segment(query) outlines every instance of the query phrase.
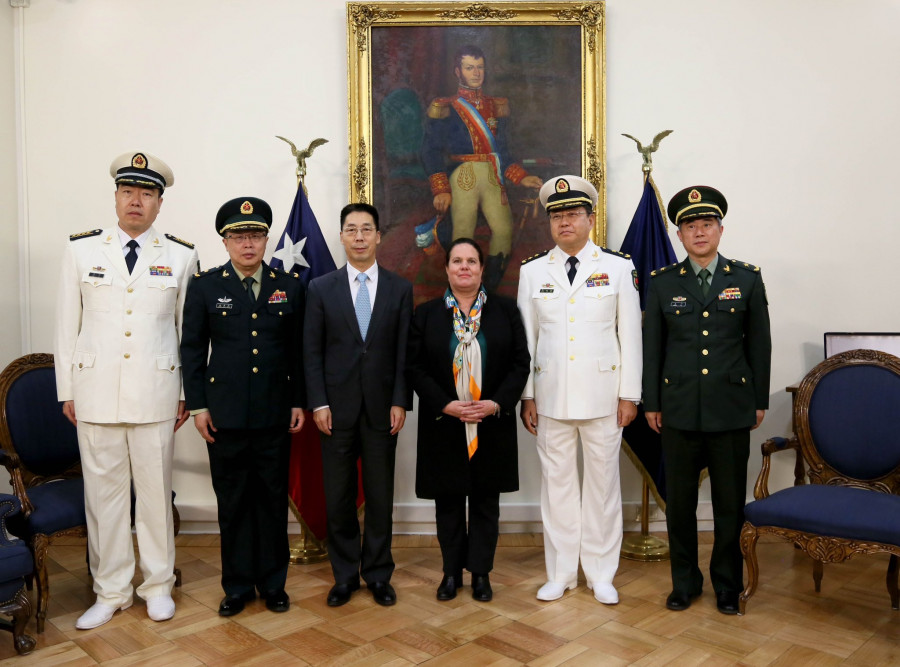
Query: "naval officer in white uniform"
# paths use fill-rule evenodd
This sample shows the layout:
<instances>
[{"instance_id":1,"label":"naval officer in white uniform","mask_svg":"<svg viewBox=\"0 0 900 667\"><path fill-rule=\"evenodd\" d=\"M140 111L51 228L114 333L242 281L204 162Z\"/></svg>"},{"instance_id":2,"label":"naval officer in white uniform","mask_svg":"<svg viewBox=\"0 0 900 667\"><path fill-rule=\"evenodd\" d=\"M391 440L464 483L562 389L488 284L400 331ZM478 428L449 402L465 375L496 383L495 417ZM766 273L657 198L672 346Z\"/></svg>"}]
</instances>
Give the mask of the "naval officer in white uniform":
<instances>
[{"instance_id":1,"label":"naval officer in white uniform","mask_svg":"<svg viewBox=\"0 0 900 667\"><path fill-rule=\"evenodd\" d=\"M577 585L579 559L595 598L603 604L617 604L618 594L612 583L618 564L622 535L622 516L619 462L622 428L634 419L641 394L642 351L641 346L641 314L634 266L626 255L595 245L590 239L598 196L594 186L576 175L550 178L540 190L540 199L547 212L556 247L522 262L518 296L533 366L522 397L521 417L526 428L535 435L542 468L541 502L547 582L537 593L538 600L555 600ZM584 460L584 481L580 484L577 463L579 438Z\"/></svg>"},{"instance_id":2,"label":"naval officer in white uniform","mask_svg":"<svg viewBox=\"0 0 900 667\"><path fill-rule=\"evenodd\" d=\"M76 425L84 477L89 553L96 603L76 621L76 629L90 629L108 622L117 609L126 609L132 604L135 561L131 535L130 500L132 480L136 497L135 522L143 581L136 593L147 602L147 615L156 622L170 619L176 610L171 595L175 554L172 516L171 479L174 432L187 418L182 397L179 346L182 308L189 279L199 269L198 256L192 244L157 230L153 225L162 204L162 192L174 182L172 171L163 161L148 153L129 152L116 159L109 168L116 185L115 203L118 225L72 235L63 254L57 310L55 357L58 396L66 416Z\"/></svg>"}]
</instances>

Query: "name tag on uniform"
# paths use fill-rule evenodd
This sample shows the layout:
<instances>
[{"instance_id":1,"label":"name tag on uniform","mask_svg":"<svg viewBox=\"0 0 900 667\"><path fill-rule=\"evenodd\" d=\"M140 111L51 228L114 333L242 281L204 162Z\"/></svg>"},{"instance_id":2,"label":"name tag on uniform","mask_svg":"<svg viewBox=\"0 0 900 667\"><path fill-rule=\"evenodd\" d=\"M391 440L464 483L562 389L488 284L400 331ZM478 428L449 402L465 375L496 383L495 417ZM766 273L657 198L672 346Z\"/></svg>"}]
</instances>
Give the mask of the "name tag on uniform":
<instances>
[{"instance_id":1,"label":"name tag on uniform","mask_svg":"<svg viewBox=\"0 0 900 667\"><path fill-rule=\"evenodd\" d=\"M91 277L96 277L101 278L105 277L105 271L106 271L105 267L96 266L91 269L88 275Z\"/></svg>"},{"instance_id":2,"label":"name tag on uniform","mask_svg":"<svg viewBox=\"0 0 900 667\"><path fill-rule=\"evenodd\" d=\"M597 273L590 276L586 282L586 286L588 287L609 286L609 277L607 273Z\"/></svg>"},{"instance_id":3,"label":"name tag on uniform","mask_svg":"<svg viewBox=\"0 0 900 667\"><path fill-rule=\"evenodd\" d=\"M687 301L686 297L681 296L677 296L672 298L671 307L679 308L685 305Z\"/></svg>"},{"instance_id":4,"label":"name tag on uniform","mask_svg":"<svg viewBox=\"0 0 900 667\"><path fill-rule=\"evenodd\" d=\"M172 276L172 268L165 266L149 266L150 276Z\"/></svg>"},{"instance_id":5,"label":"name tag on uniform","mask_svg":"<svg viewBox=\"0 0 900 667\"><path fill-rule=\"evenodd\" d=\"M734 287L730 288L727 288L718 295L718 300L728 300L741 299L742 297L739 287Z\"/></svg>"},{"instance_id":6,"label":"name tag on uniform","mask_svg":"<svg viewBox=\"0 0 900 667\"><path fill-rule=\"evenodd\" d=\"M218 299L218 303L216 305L217 309L233 309L233 304L231 303L232 299L226 296L227 297L222 297Z\"/></svg>"},{"instance_id":7,"label":"name tag on uniform","mask_svg":"<svg viewBox=\"0 0 900 667\"><path fill-rule=\"evenodd\" d=\"M555 285L547 283L549 284L543 284L540 289L538 293L553 293L555 289Z\"/></svg>"},{"instance_id":8,"label":"name tag on uniform","mask_svg":"<svg viewBox=\"0 0 900 667\"><path fill-rule=\"evenodd\" d=\"M268 303L282 303L287 301L287 297L286 292L280 290L276 290L268 299Z\"/></svg>"}]
</instances>

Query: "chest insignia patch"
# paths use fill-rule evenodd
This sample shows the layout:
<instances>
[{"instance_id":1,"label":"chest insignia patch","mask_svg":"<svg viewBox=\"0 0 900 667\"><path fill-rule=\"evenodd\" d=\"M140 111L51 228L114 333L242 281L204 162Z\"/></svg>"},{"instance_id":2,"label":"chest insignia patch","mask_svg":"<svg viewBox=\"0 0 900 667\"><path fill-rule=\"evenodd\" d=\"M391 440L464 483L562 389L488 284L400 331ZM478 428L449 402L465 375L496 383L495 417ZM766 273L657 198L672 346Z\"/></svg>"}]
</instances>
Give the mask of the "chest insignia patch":
<instances>
[{"instance_id":1,"label":"chest insignia patch","mask_svg":"<svg viewBox=\"0 0 900 667\"><path fill-rule=\"evenodd\" d=\"M595 273L589 277L586 283L586 287L593 287L606 286L610 285L608 273Z\"/></svg>"},{"instance_id":2,"label":"chest insignia patch","mask_svg":"<svg viewBox=\"0 0 900 667\"><path fill-rule=\"evenodd\" d=\"M672 298L671 307L683 307L687 302L687 298L683 296L676 296Z\"/></svg>"},{"instance_id":3,"label":"chest insignia patch","mask_svg":"<svg viewBox=\"0 0 900 667\"><path fill-rule=\"evenodd\" d=\"M268 303L282 303L287 301L287 297L286 292L280 290L276 290L268 299Z\"/></svg>"},{"instance_id":4,"label":"chest insignia patch","mask_svg":"<svg viewBox=\"0 0 900 667\"><path fill-rule=\"evenodd\" d=\"M216 309L229 309L233 308L233 304L231 303L232 299L226 296L227 297L222 297L218 298L218 302L216 305Z\"/></svg>"},{"instance_id":5,"label":"chest insignia patch","mask_svg":"<svg viewBox=\"0 0 900 667\"><path fill-rule=\"evenodd\" d=\"M96 266L92 268L90 272L89 271L89 276L92 277L103 278L105 275L106 267Z\"/></svg>"},{"instance_id":6,"label":"chest insignia patch","mask_svg":"<svg viewBox=\"0 0 900 667\"><path fill-rule=\"evenodd\" d=\"M555 289L555 285L551 283L548 283L541 285L539 293L553 293Z\"/></svg>"},{"instance_id":7,"label":"chest insignia patch","mask_svg":"<svg viewBox=\"0 0 900 667\"><path fill-rule=\"evenodd\" d=\"M150 266L149 268L151 276L172 276L172 271L171 267L163 266Z\"/></svg>"},{"instance_id":8,"label":"chest insignia patch","mask_svg":"<svg viewBox=\"0 0 900 667\"><path fill-rule=\"evenodd\" d=\"M742 297L739 287L732 287L724 289L718 296L718 300L730 300L741 299Z\"/></svg>"}]
</instances>

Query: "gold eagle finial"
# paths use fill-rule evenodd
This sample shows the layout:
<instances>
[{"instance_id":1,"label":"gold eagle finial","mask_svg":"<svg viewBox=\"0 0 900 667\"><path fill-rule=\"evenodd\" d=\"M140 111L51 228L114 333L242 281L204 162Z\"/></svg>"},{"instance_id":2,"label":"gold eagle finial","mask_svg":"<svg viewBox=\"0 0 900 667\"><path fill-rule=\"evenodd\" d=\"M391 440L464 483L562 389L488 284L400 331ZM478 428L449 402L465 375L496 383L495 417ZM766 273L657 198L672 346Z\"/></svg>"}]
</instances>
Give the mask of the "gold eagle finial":
<instances>
[{"instance_id":1,"label":"gold eagle finial","mask_svg":"<svg viewBox=\"0 0 900 667\"><path fill-rule=\"evenodd\" d=\"M645 148L638 139L628 134L623 133L622 135L633 140L637 145L637 150L643 157L642 171L648 175L652 170L652 153L658 150L659 146L661 140L673 132L672 130L667 130L659 133L655 136L650 146Z\"/></svg>"},{"instance_id":2,"label":"gold eagle finial","mask_svg":"<svg viewBox=\"0 0 900 667\"><path fill-rule=\"evenodd\" d=\"M297 164L296 175L299 183L303 185L304 193L308 194L305 185L305 177L307 173L306 161L312 154L316 148L328 142L328 140L323 138L318 138L313 140L305 150L298 150L295 144L283 136L276 135L276 138L280 139L290 145L292 153L296 160Z\"/></svg>"}]
</instances>

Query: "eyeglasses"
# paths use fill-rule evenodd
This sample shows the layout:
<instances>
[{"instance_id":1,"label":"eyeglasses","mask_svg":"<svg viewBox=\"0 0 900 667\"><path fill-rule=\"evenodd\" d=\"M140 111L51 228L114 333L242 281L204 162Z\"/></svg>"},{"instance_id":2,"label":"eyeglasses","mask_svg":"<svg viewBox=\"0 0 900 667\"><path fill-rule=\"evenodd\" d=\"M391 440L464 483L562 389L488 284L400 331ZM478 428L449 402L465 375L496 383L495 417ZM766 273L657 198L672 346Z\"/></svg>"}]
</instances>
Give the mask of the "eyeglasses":
<instances>
[{"instance_id":1,"label":"eyeglasses","mask_svg":"<svg viewBox=\"0 0 900 667\"><path fill-rule=\"evenodd\" d=\"M361 227L357 227L350 225L344 227L341 233L350 237L354 237L361 232L363 236L369 236L375 233L377 230L373 225L365 225Z\"/></svg>"},{"instance_id":2,"label":"eyeglasses","mask_svg":"<svg viewBox=\"0 0 900 667\"><path fill-rule=\"evenodd\" d=\"M560 223L564 221L569 222L574 222L582 217L585 213L584 209L580 208L558 212L554 212L549 215L550 221L554 223Z\"/></svg>"},{"instance_id":3,"label":"eyeglasses","mask_svg":"<svg viewBox=\"0 0 900 667\"><path fill-rule=\"evenodd\" d=\"M258 243L266 239L267 235L262 232L254 232L256 233L238 234L232 234L225 237L227 239L239 244L241 244L248 240L254 243Z\"/></svg>"}]
</instances>

